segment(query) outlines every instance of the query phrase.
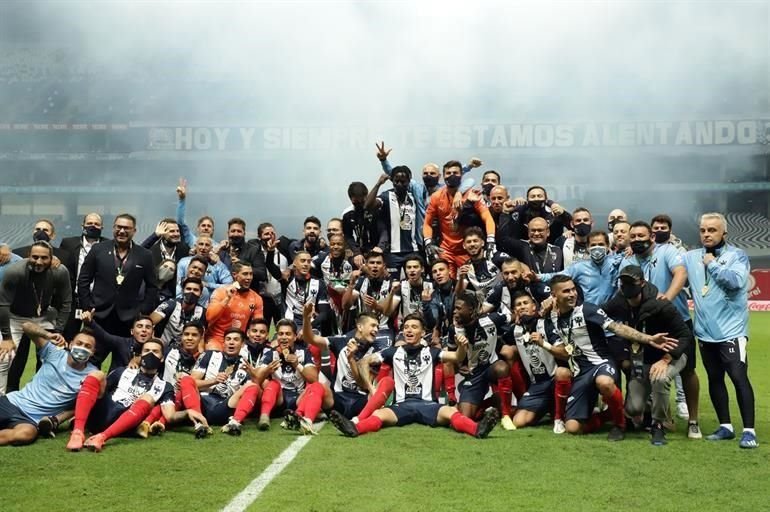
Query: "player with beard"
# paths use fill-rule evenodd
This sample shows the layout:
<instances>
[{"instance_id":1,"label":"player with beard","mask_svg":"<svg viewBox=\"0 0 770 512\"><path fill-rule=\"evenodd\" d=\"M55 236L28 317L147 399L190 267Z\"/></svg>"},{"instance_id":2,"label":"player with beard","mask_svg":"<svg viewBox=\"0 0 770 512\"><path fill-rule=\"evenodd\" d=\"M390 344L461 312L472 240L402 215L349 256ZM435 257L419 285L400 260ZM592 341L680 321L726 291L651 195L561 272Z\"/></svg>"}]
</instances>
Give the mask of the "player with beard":
<instances>
[{"instance_id":1,"label":"player with beard","mask_svg":"<svg viewBox=\"0 0 770 512\"><path fill-rule=\"evenodd\" d=\"M552 294L554 298L551 320L569 356L569 365L573 375L573 382L566 409L566 431L572 434L588 433L597 430L603 422L603 416L590 414L599 394L607 405L609 414L614 425L608 435L608 441L619 441L624 439L625 419L622 393L615 385L616 370L611 362L604 332L608 330L633 342L648 345L666 352L676 347L677 340L666 336L662 333L651 336L612 320L597 306L587 302L577 306L577 291L575 283L567 276L557 275L551 281Z\"/></svg>"},{"instance_id":2,"label":"player with beard","mask_svg":"<svg viewBox=\"0 0 770 512\"><path fill-rule=\"evenodd\" d=\"M206 312L206 319L208 324L207 339L207 349L216 350L221 350L224 339L224 333L231 329L244 329L252 318L263 317L262 299L256 292L250 289L253 277L252 267L248 263L238 262L232 266L234 283L216 290L212 296L211 301Z\"/></svg>"},{"instance_id":3,"label":"player with beard","mask_svg":"<svg viewBox=\"0 0 770 512\"><path fill-rule=\"evenodd\" d=\"M527 282L524 277L528 268L516 259L510 257L502 261L500 273L502 276L502 281L495 284L484 300L481 311L481 315L496 312L504 314L511 314L513 311L513 297L516 293L521 292L529 293Z\"/></svg>"},{"instance_id":4,"label":"player with beard","mask_svg":"<svg viewBox=\"0 0 770 512\"><path fill-rule=\"evenodd\" d=\"M175 393L174 398L174 406L177 411L184 410L179 386L179 382L182 377L190 375L200 354L202 346L204 330L200 323L186 323L182 329L180 338L169 347L165 356L162 378L173 387ZM140 423L136 430L138 436L146 439L149 434L158 435L165 431L167 422L166 418L162 413L160 405L156 405L146 419Z\"/></svg>"},{"instance_id":5,"label":"player with beard","mask_svg":"<svg viewBox=\"0 0 770 512\"><path fill-rule=\"evenodd\" d=\"M529 380L527 389L518 402L517 410L512 419L513 425L518 428L536 424L545 414L553 411L554 433L561 434L565 432L564 413L571 386L571 374L568 368L559 365L554 357L567 361L569 356L555 331L549 319L538 318L536 301L530 295L520 291L514 297L514 309L517 319L512 334L515 345L505 345L499 353L505 359L510 359L514 350L523 362Z\"/></svg>"},{"instance_id":6,"label":"player with beard","mask_svg":"<svg viewBox=\"0 0 770 512\"><path fill-rule=\"evenodd\" d=\"M425 346L421 343L425 332L422 317L416 313L405 317L403 333L405 345L389 348L382 352L366 356L358 363L362 372L368 374L370 365L386 363L392 366L396 385L394 405L376 410L368 418L362 419L356 423L335 410L330 413L330 419L337 429L347 437L356 437L362 434L379 431L382 427L403 426L414 423L432 426L450 426L458 432L485 439L496 425L499 416L494 408L487 409L478 423L460 413L456 407L439 404L433 400L433 368L441 362L453 364L465 360L468 341L464 336L458 336L457 340L458 346L456 351L449 351ZM368 381L368 375L364 375L363 380Z\"/></svg>"},{"instance_id":7,"label":"player with beard","mask_svg":"<svg viewBox=\"0 0 770 512\"><path fill-rule=\"evenodd\" d=\"M195 424L195 436L199 439L211 434L210 424L223 425L222 432L232 435L241 435L242 423L254 408L259 398L260 388L257 382L257 370L240 354L244 341L243 331L233 327L224 334L224 345L222 351L214 350L207 350L199 357L191 375L182 377L179 381L183 405L189 411L194 411L203 415Z\"/></svg>"},{"instance_id":8,"label":"player with beard","mask_svg":"<svg viewBox=\"0 0 770 512\"><path fill-rule=\"evenodd\" d=\"M306 344L302 342L297 342L296 324L292 320L281 319L276 326L277 347L265 352L257 370L257 379L263 383L264 389L260 409L258 428L267 431L270 427L270 414L276 406L286 411L283 427L289 429L298 429L302 433L308 435L316 435L313 424L322 407L331 408L333 401L331 390L318 381L318 373ZM311 310L312 303L308 303L306 309Z\"/></svg>"},{"instance_id":9,"label":"player with beard","mask_svg":"<svg viewBox=\"0 0 770 512\"><path fill-rule=\"evenodd\" d=\"M66 448L70 451L78 451L85 447L97 452L102 450L105 442L112 438L134 429L148 416L156 403L160 404L164 416L170 421L186 416L194 421L197 417L194 413L186 412L176 413L173 403L174 399L173 388L159 376L163 361L163 343L157 339L150 339L142 345L140 369L118 368L110 372L106 379L102 372L94 372L84 379L76 401L72 433ZM83 442L86 427L92 432L98 432Z\"/></svg>"},{"instance_id":10,"label":"player with beard","mask_svg":"<svg viewBox=\"0 0 770 512\"><path fill-rule=\"evenodd\" d=\"M310 340L310 343L321 349L331 351L338 360L332 380L333 388L334 410L355 422L369 417L372 412L382 407L393 390L394 383L391 377L384 375L380 376L376 385L371 381L362 377L359 372L358 361L367 355L384 350L387 346L377 341L378 319L369 313L360 313L356 321L356 328L352 338L346 335L326 338L314 335L310 329L304 328L303 338ZM304 311L306 316L312 316L312 308L309 304Z\"/></svg>"},{"instance_id":11,"label":"player with beard","mask_svg":"<svg viewBox=\"0 0 770 512\"><path fill-rule=\"evenodd\" d=\"M317 255L322 249L321 238L321 222L316 216L308 216L303 223L303 239L292 242L289 246L289 260L293 262L298 252L303 251L309 253L311 257Z\"/></svg>"},{"instance_id":12,"label":"player with beard","mask_svg":"<svg viewBox=\"0 0 770 512\"><path fill-rule=\"evenodd\" d=\"M333 324L333 333L339 333L347 328L346 316L348 312L342 308L342 299L346 288L354 269L351 259L346 256L345 240L343 234L333 234L328 237L329 246L327 251L323 251L313 258L312 263L311 274L320 279L325 283L329 304L331 310L330 319Z\"/></svg>"},{"instance_id":13,"label":"player with beard","mask_svg":"<svg viewBox=\"0 0 770 512\"><path fill-rule=\"evenodd\" d=\"M469 258L458 270L458 293L468 289L476 294L479 301L483 301L496 284L501 281L500 270L485 254L485 244L482 230L477 227L471 227L465 230L463 241L463 247Z\"/></svg>"},{"instance_id":14,"label":"player with beard","mask_svg":"<svg viewBox=\"0 0 770 512\"><path fill-rule=\"evenodd\" d=\"M385 267L383 254L374 251L367 254L366 259L367 276L359 277L360 272L356 271L352 273L350 282L344 293L342 304L344 309L350 309L355 303L359 312L368 312L374 314L380 321L380 328L377 339L388 346L392 343L393 337L388 310L393 302L393 293L391 289L391 283L387 278L387 272Z\"/></svg>"}]
</instances>

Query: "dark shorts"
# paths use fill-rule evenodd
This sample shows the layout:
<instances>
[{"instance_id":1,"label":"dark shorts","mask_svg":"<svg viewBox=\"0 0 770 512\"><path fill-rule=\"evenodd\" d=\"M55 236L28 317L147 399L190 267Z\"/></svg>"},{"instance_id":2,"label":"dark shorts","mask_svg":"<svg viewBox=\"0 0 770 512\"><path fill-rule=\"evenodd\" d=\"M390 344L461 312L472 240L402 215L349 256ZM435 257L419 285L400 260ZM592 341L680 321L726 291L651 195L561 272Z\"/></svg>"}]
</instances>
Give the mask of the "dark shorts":
<instances>
[{"instance_id":1,"label":"dark shorts","mask_svg":"<svg viewBox=\"0 0 770 512\"><path fill-rule=\"evenodd\" d=\"M518 408L536 413L539 417L551 411L554 403L554 380L550 379L531 384L527 390L522 396L518 403Z\"/></svg>"},{"instance_id":2,"label":"dark shorts","mask_svg":"<svg viewBox=\"0 0 770 512\"><path fill-rule=\"evenodd\" d=\"M619 368L621 362L631 360L631 343L627 340L618 336L609 336L607 339L607 344L613 359Z\"/></svg>"},{"instance_id":3,"label":"dark shorts","mask_svg":"<svg viewBox=\"0 0 770 512\"><path fill-rule=\"evenodd\" d=\"M88 417L87 424L87 429L92 433L99 433L105 430L121 416L128 408L119 403L115 402L108 396L102 396L96 403Z\"/></svg>"},{"instance_id":4,"label":"dark shorts","mask_svg":"<svg viewBox=\"0 0 770 512\"><path fill-rule=\"evenodd\" d=\"M228 400L217 395L210 394L206 394L201 396L201 403L202 413L210 425L224 425L228 423L230 417L234 413L234 409L228 407Z\"/></svg>"},{"instance_id":5,"label":"dark shorts","mask_svg":"<svg viewBox=\"0 0 770 512\"><path fill-rule=\"evenodd\" d=\"M0 396L0 429L11 429L22 424L28 424L37 427L34 421L29 418L16 406L8 400L7 396Z\"/></svg>"},{"instance_id":6,"label":"dark shorts","mask_svg":"<svg viewBox=\"0 0 770 512\"><path fill-rule=\"evenodd\" d=\"M702 357L704 361L704 366L708 362L710 366L720 365L726 369L728 366L741 364L747 365L747 357L746 348L749 338L743 337L720 342L708 342L700 341L699 344Z\"/></svg>"},{"instance_id":7,"label":"dark shorts","mask_svg":"<svg viewBox=\"0 0 770 512\"><path fill-rule=\"evenodd\" d=\"M358 415L365 406L368 400L367 396L357 393L346 392L334 392L334 409L350 420L351 419Z\"/></svg>"},{"instance_id":8,"label":"dark shorts","mask_svg":"<svg viewBox=\"0 0 770 512\"><path fill-rule=\"evenodd\" d=\"M463 380L459 387L459 403L469 403L473 405L481 405L485 397L489 390L491 379L492 365L481 371L477 370Z\"/></svg>"},{"instance_id":9,"label":"dark shorts","mask_svg":"<svg viewBox=\"0 0 770 512\"><path fill-rule=\"evenodd\" d=\"M598 390L595 384L596 377L604 375L614 379L616 372L615 367L610 363L603 363L589 368L573 378L570 397L568 397L565 414L565 420L572 420L586 421L591 415L598 398Z\"/></svg>"},{"instance_id":10,"label":"dark shorts","mask_svg":"<svg viewBox=\"0 0 770 512\"><path fill-rule=\"evenodd\" d=\"M692 342L684 352L687 356L687 360L683 371L691 370L689 371L695 370L696 366L696 346L693 329L693 323L691 319L689 319L685 322L693 335Z\"/></svg>"},{"instance_id":11,"label":"dark shorts","mask_svg":"<svg viewBox=\"0 0 770 512\"><path fill-rule=\"evenodd\" d=\"M389 273L392 280L401 280L401 273L403 264L407 257L414 253L410 252L404 253L391 253L389 252L385 254L387 269Z\"/></svg>"},{"instance_id":12,"label":"dark shorts","mask_svg":"<svg viewBox=\"0 0 770 512\"><path fill-rule=\"evenodd\" d=\"M414 423L435 427L437 423L438 412L443 406L439 403L416 399L408 399L398 403L394 404L388 407L396 416L398 420L396 425L401 426L408 425Z\"/></svg>"}]
</instances>

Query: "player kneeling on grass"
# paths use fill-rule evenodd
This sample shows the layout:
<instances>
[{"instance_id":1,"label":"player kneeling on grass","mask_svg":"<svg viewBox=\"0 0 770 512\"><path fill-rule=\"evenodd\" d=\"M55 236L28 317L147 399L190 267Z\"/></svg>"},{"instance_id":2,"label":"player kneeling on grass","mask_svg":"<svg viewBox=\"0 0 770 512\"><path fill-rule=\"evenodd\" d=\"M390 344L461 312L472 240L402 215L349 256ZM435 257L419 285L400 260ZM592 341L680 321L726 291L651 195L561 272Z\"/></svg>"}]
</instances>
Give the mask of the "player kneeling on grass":
<instances>
[{"instance_id":1,"label":"player kneeling on grass","mask_svg":"<svg viewBox=\"0 0 770 512\"><path fill-rule=\"evenodd\" d=\"M559 401L554 408L555 389L571 382L571 373L568 368L558 366L555 357L565 360L569 357L560 339L554 330L550 320L537 317L537 306L532 296L525 292L519 292L513 296L513 305L517 320L513 330L516 350L529 377L529 387L518 402L518 409L511 420L517 429L537 423L546 413L554 411L554 432L559 434L565 432L563 417L565 402L569 391L560 393L564 396L564 402ZM509 358L509 353L513 352L514 346L506 345L501 350L501 357Z\"/></svg>"},{"instance_id":2,"label":"player kneeling on grass","mask_svg":"<svg viewBox=\"0 0 770 512\"><path fill-rule=\"evenodd\" d=\"M21 389L0 397L0 445L25 445L33 442L38 437L38 423L45 418L53 418L64 411L71 410L80 388L81 381L89 375L96 372L96 368L87 362L95 351L96 341L90 331L77 333L69 345L69 350L58 349L54 344L63 344L64 340L60 335L51 333L31 322L27 322L23 324L23 332L35 345L42 365L31 381ZM6 354L0 354L0 358Z\"/></svg>"},{"instance_id":3,"label":"player kneeling on grass","mask_svg":"<svg viewBox=\"0 0 770 512\"><path fill-rule=\"evenodd\" d=\"M551 292L554 299L553 308L550 313L552 322L569 356L569 364L573 374L573 382L566 409L566 431L572 434L588 433L597 430L605 420L601 414L591 414L599 393L608 408L608 412L614 425L607 436L609 441L619 441L625 438L625 418L622 392L615 386L614 379L616 369L610 361L611 355L603 331L608 330L621 337L668 352L677 346L677 340L662 333L651 336L610 319L600 307L586 302L577 306L577 288L571 277L557 274L551 281Z\"/></svg>"},{"instance_id":4,"label":"player kneeling on grass","mask_svg":"<svg viewBox=\"0 0 770 512\"><path fill-rule=\"evenodd\" d=\"M136 428L148 415L156 403L160 404L164 415L169 420L175 419L175 409L173 403L173 387L158 376L163 360L163 343L158 339L153 338L142 344L140 369L116 368L105 377L104 373L97 371L92 373L85 378L77 397L73 422L73 430L66 448L71 451L80 451L84 446L97 452L101 451L106 441ZM90 432L99 432L84 441L84 432L87 426ZM181 417L187 413L179 413Z\"/></svg>"},{"instance_id":5,"label":"player kneeling on grass","mask_svg":"<svg viewBox=\"0 0 770 512\"><path fill-rule=\"evenodd\" d=\"M421 343L425 330L422 317L418 313L405 316L403 331L405 345L386 349L379 353L368 355L361 359L359 366L365 380L369 381L369 366L384 363L391 365L395 382L395 400L393 405L374 411L372 415L356 423L346 418L336 410L330 413L331 422L347 437L356 437L361 434L377 431L384 427L395 426L402 426L415 423L431 426L444 426L451 425L456 431L480 438L486 438L496 425L499 418L499 412L493 408L488 408L478 423L460 413L456 407L439 404L433 400L433 385L434 367L443 362L460 362L465 360L468 341L464 334L456 337L457 351L441 350L425 346Z\"/></svg>"},{"instance_id":6,"label":"player kneeling on grass","mask_svg":"<svg viewBox=\"0 0 770 512\"><path fill-rule=\"evenodd\" d=\"M179 381L183 404L186 409L200 413L204 416L195 425L194 431L197 438L203 438L213 433L208 424L223 425L222 431L231 435L240 435L243 422L254 408L259 398L260 388L256 379L256 369L240 354L245 339L243 333L240 329L231 328L224 333L224 343L223 350L206 350L197 361L195 367L189 376L183 376Z\"/></svg>"},{"instance_id":7,"label":"player kneeling on grass","mask_svg":"<svg viewBox=\"0 0 770 512\"><path fill-rule=\"evenodd\" d=\"M199 355L199 349L202 343L204 330L201 324L194 322L184 324L179 342L172 342L170 349L165 357L162 378L173 387L175 392L174 405L177 411L183 410L182 396L179 386L179 382L182 378L191 374ZM163 414L160 405L156 405L146 419L137 427L136 432L139 437L147 438L149 434L158 435L165 431L167 420Z\"/></svg>"},{"instance_id":8,"label":"player kneeling on grass","mask_svg":"<svg viewBox=\"0 0 770 512\"><path fill-rule=\"evenodd\" d=\"M263 382L264 389L258 426L260 430L268 430L270 425L270 413L276 405L286 411L283 427L294 430L298 429L304 434L316 434L313 424L322 407L331 408L333 401L331 391L318 381L318 373L307 345L297 341L296 325L292 320L283 319L276 323L276 339L278 344L274 349L266 351L257 370L258 379Z\"/></svg>"}]
</instances>

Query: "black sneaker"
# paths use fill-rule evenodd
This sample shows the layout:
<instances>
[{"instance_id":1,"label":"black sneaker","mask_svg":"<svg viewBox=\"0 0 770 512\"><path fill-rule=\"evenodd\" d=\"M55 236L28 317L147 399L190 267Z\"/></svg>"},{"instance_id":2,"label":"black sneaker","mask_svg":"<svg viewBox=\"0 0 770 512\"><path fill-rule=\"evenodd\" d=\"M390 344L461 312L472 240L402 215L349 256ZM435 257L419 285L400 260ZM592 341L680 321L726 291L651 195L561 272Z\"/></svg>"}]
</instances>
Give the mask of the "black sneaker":
<instances>
[{"instance_id":1,"label":"black sneaker","mask_svg":"<svg viewBox=\"0 0 770 512\"><path fill-rule=\"evenodd\" d=\"M299 418L295 412L290 410L284 414L284 419L281 423L281 427L287 430L299 430L300 426Z\"/></svg>"},{"instance_id":2,"label":"black sneaker","mask_svg":"<svg viewBox=\"0 0 770 512\"><path fill-rule=\"evenodd\" d=\"M38 437L44 437L55 438L55 433L59 426L59 422L57 416L44 416L40 421L37 426L38 430Z\"/></svg>"},{"instance_id":3,"label":"black sneaker","mask_svg":"<svg viewBox=\"0 0 770 512\"><path fill-rule=\"evenodd\" d=\"M196 439L203 439L207 437L213 433L212 429L202 423L196 423L194 427L194 434Z\"/></svg>"},{"instance_id":4,"label":"black sneaker","mask_svg":"<svg viewBox=\"0 0 770 512\"><path fill-rule=\"evenodd\" d=\"M651 444L655 446L662 446L667 444L667 442L665 434L665 430L660 422L656 422L652 424L651 431Z\"/></svg>"},{"instance_id":5,"label":"black sneaker","mask_svg":"<svg viewBox=\"0 0 770 512\"><path fill-rule=\"evenodd\" d=\"M480 439L487 438L490 433L495 427L499 421L500 417L498 410L492 407L486 409L482 418L478 423L476 437Z\"/></svg>"},{"instance_id":6,"label":"black sneaker","mask_svg":"<svg viewBox=\"0 0 770 512\"><path fill-rule=\"evenodd\" d=\"M608 441L614 442L617 441L621 441L625 439L625 434L624 430L617 426L613 426L609 432L607 437Z\"/></svg>"},{"instance_id":7,"label":"black sneaker","mask_svg":"<svg viewBox=\"0 0 770 512\"><path fill-rule=\"evenodd\" d=\"M337 411L334 410L329 413L329 419L334 426L344 435L348 437L358 437L359 433L354 422L347 418Z\"/></svg>"}]
</instances>

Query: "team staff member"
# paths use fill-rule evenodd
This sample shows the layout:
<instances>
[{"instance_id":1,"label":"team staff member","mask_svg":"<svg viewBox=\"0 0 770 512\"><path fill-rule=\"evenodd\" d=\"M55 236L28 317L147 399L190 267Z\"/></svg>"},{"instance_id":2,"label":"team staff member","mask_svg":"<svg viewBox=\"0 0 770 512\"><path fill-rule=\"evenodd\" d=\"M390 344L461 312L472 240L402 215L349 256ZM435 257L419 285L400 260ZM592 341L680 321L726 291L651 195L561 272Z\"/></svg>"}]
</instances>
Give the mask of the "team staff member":
<instances>
[{"instance_id":1,"label":"team staff member","mask_svg":"<svg viewBox=\"0 0 770 512\"><path fill-rule=\"evenodd\" d=\"M243 332L253 318L263 318L263 305L261 297L254 291L250 289L253 276L251 265L245 262L235 262L232 267L234 283L217 289L212 296L210 304L206 311L206 318L208 325L206 350L222 350L225 333L231 329L239 329Z\"/></svg>"},{"instance_id":2,"label":"team staff member","mask_svg":"<svg viewBox=\"0 0 770 512\"><path fill-rule=\"evenodd\" d=\"M725 372L729 376L734 385L744 428L739 447L749 449L759 447L754 427L755 415L754 392L748 377L748 363L746 349L748 338L748 278L750 270L749 260L744 251L726 243L727 225L724 216L718 213L707 213L702 216L700 222L700 240L704 247L686 252L684 261L687 268L695 312L694 328L709 381L709 393L720 424L719 428L711 435L707 436L708 440L732 440L735 436L730 417L727 391L724 381Z\"/></svg>"}]
</instances>

